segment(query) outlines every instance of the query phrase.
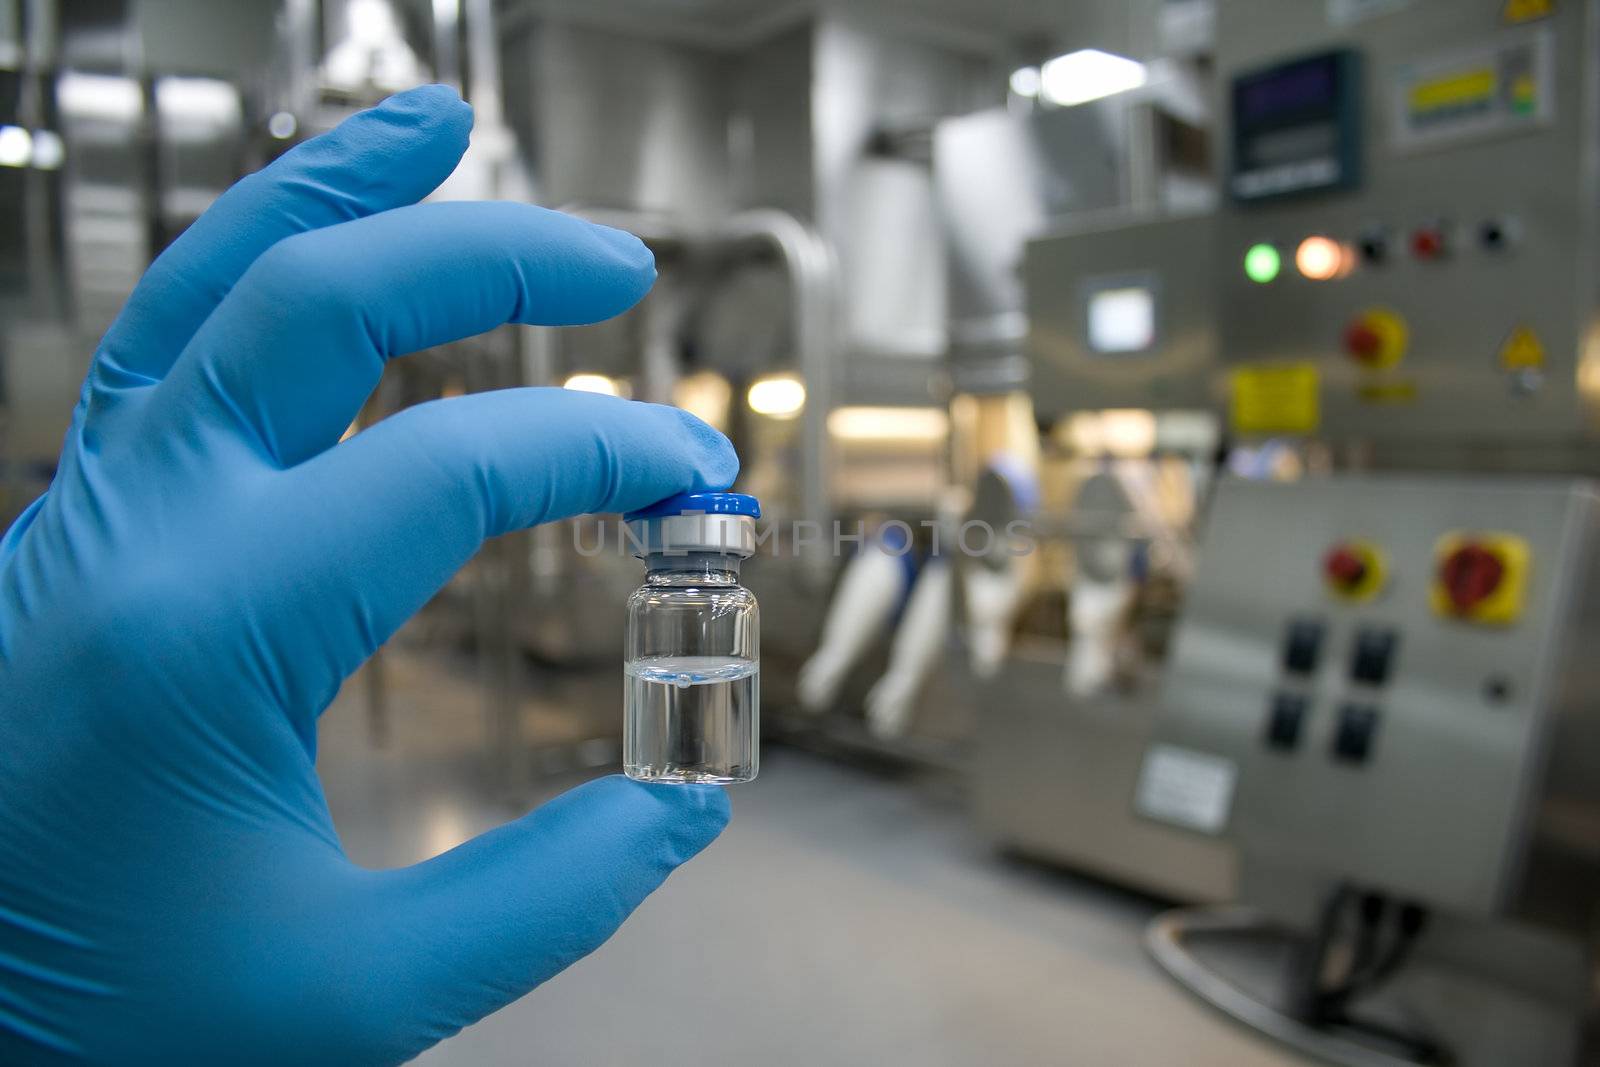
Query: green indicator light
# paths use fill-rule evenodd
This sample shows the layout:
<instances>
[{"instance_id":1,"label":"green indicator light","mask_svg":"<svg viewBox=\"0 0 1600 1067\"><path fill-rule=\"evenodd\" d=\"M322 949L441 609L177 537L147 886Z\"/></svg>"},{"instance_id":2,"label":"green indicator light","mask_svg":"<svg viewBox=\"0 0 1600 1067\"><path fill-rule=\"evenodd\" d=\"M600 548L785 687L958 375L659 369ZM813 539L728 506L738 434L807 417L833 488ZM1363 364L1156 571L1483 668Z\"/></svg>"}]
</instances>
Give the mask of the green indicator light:
<instances>
[{"instance_id":1,"label":"green indicator light","mask_svg":"<svg viewBox=\"0 0 1600 1067\"><path fill-rule=\"evenodd\" d=\"M1258 243L1249 248L1244 258L1244 269L1248 278L1254 282L1264 284L1272 281L1280 274L1281 264L1280 253L1272 244Z\"/></svg>"}]
</instances>

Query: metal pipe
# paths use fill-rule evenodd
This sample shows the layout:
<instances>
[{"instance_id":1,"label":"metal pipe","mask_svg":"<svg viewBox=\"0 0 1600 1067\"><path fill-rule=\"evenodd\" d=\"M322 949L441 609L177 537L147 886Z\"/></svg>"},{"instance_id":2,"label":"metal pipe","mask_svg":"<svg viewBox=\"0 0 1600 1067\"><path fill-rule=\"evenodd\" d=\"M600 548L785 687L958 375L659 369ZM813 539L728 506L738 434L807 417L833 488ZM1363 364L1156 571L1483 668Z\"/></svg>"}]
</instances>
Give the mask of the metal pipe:
<instances>
[{"instance_id":1,"label":"metal pipe","mask_svg":"<svg viewBox=\"0 0 1600 1067\"><path fill-rule=\"evenodd\" d=\"M826 422L832 403L834 353L837 349L835 280L837 273L831 249L823 238L792 215L778 209L755 209L732 216L716 228L716 238L722 241L764 243L777 251L790 277L795 357L808 392L802 426L802 464L801 515L819 522L832 517L831 469ZM807 553L807 568L820 580L826 580L832 566L819 545Z\"/></svg>"},{"instance_id":2,"label":"metal pipe","mask_svg":"<svg viewBox=\"0 0 1600 1067\"><path fill-rule=\"evenodd\" d=\"M790 279L794 356L808 393L802 427L802 448L806 461L802 464L801 513L819 522L831 516L831 490L826 419L832 405L833 365L838 339L835 311L837 267L830 247L818 232L788 212L771 208L752 209L728 217L704 231L692 229L672 218L643 212L568 204L559 210L594 222L633 232L648 243L737 247L743 245L766 248L776 253ZM818 545L807 553L808 569L822 581L831 574L831 564Z\"/></svg>"}]
</instances>

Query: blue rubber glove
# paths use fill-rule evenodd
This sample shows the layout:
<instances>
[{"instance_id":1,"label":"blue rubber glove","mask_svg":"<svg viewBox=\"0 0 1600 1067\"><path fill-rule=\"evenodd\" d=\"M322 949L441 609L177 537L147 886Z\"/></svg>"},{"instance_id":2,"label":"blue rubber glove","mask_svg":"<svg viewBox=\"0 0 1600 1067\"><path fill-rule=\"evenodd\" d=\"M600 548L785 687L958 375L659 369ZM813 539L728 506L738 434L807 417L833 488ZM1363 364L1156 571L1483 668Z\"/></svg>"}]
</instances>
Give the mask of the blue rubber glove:
<instances>
[{"instance_id":1,"label":"blue rubber glove","mask_svg":"<svg viewBox=\"0 0 1600 1067\"><path fill-rule=\"evenodd\" d=\"M471 110L448 90L433 86L399 95L238 183L153 265L102 344L82 392L53 486L0 540L0 1062L357 1063L402 1061L529 991L602 943L653 888L718 834L729 816L724 793L712 788L648 787L616 777L591 783L444 855L405 870L364 871L344 857L313 767L317 717L352 672L492 535L577 513L627 511L676 492L729 486L738 464L722 435L679 410L560 390L510 389L416 406L339 443L388 358L504 324L579 324L614 316L640 299L655 278L651 254L632 236L512 202L415 204L456 166L468 138Z\"/></svg>"}]
</instances>

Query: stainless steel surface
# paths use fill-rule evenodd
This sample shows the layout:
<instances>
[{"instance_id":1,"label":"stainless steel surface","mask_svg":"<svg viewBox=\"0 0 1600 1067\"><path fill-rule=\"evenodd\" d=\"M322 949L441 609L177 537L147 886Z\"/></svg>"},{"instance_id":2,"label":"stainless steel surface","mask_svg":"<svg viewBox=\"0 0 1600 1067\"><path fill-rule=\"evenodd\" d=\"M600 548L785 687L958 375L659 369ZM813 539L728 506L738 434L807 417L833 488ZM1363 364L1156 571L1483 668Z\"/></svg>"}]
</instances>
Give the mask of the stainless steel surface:
<instances>
[{"instance_id":1,"label":"stainless steel surface","mask_svg":"<svg viewBox=\"0 0 1600 1067\"><path fill-rule=\"evenodd\" d=\"M862 358L923 362L924 378L943 351L945 323L943 260L929 163L871 150L874 134L910 126L926 128L934 119L1002 101L1006 71L994 56L891 22L870 19L841 8L818 22L814 38L812 125L814 133L815 221L838 255L842 291L850 295L840 310L847 344L854 358L843 363L841 390L850 394L849 382Z\"/></svg>"},{"instance_id":2,"label":"stainless steel surface","mask_svg":"<svg viewBox=\"0 0 1600 1067\"><path fill-rule=\"evenodd\" d=\"M947 355L958 392L1000 392L1026 383L1028 366L1022 354L1028 330L1026 281L1022 272L1025 244L1062 216L1108 210L1126 205L1130 197L1128 108L1116 99L1078 107L1018 113L1006 108L993 108L945 120L936 127L933 144L933 169L946 266Z\"/></svg>"},{"instance_id":3,"label":"stainless steel surface","mask_svg":"<svg viewBox=\"0 0 1600 1067\"><path fill-rule=\"evenodd\" d=\"M1334 478L1291 484L1225 482L1216 494L1168 674L1155 743L1222 759L1238 773L1225 830L1247 856L1413 899L1469 917L1521 917L1582 933L1591 921L1600 862L1600 749L1593 747L1592 630L1600 588L1587 565L1595 546L1596 496L1585 483L1476 479ZM1524 616L1511 626L1471 625L1434 616L1428 602L1436 538L1460 530L1505 532L1524 538L1532 551ZM1291 752L1274 751L1263 742L1271 697L1299 685L1281 666L1286 626L1297 617L1315 617L1327 625L1320 666L1304 687L1312 703L1301 743ZM1355 536L1382 545L1393 578L1371 603L1340 603L1324 589L1320 559L1334 541ZM1360 627L1389 627L1400 636L1391 678L1379 688L1350 681L1352 642ZM1333 759L1330 750L1339 710L1347 701L1374 705L1381 716L1369 760L1355 765Z\"/></svg>"},{"instance_id":4,"label":"stainless steel surface","mask_svg":"<svg viewBox=\"0 0 1600 1067\"><path fill-rule=\"evenodd\" d=\"M942 263L933 216L932 181L927 164L872 151L875 134L898 125L922 123L1001 99L1005 71L984 44L950 39L911 21L872 17L840 7L774 23L768 32L733 49L609 28L558 13L507 20L506 50L518 89L508 100L511 121L533 166L535 193L542 202L655 214L685 230L712 228L742 208L782 210L822 235L843 279L833 313L840 345L832 361L842 389L856 380L898 403L924 403L944 338ZM617 91L616 70L630 71L627 91Z\"/></svg>"},{"instance_id":5,"label":"stainless steel surface","mask_svg":"<svg viewBox=\"0 0 1600 1067\"><path fill-rule=\"evenodd\" d=\"M1101 219L1030 240L1023 266L1029 322L1027 352L1032 368L1032 393L1038 414L1050 419L1074 411L1106 408L1207 409L1214 406L1213 383L1218 355L1217 312L1214 300L1215 220L1208 215L1163 218L1127 217ZM1155 304L1154 338L1147 351L1102 353L1091 348L1088 317L1090 296L1104 288L1124 286L1149 289Z\"/></svg>"},{"instance_id":6,"label":"stainless steel surface","mask_svg":"<svg viewBox=\"0 0 1600 1067\"><path fill-rule=\"evenodd\" d=\"M1219 87L1224 94L1233 75L1340 43L1362 53L1365 175L1355 191L1248 204L1226 203L1219 217L1216 267L1223 358L1230 362L1311 360L1321 373L1322 433L1331 438L1403 443L1527 445L1592 437L1594 422L1596 296L1600 291L1595 186L1600 153L1600 36L1593 2L1553 3L1549 16L1513 26L1503 19L1501 0L1419 0L1347 25L1330 25L1324 4L1220 0L1216 35ZM1553 61L1551 117L1508 132L1461 136L1425 146L1402 143L1396 115L1405 71L1439 60L1521 41L1546 41ZM1372 226L1386 228L1392 249L1386 264L1358 264L1348 277L1317 283L1298 278L1292 262L1295 244L1317 232L1352 242ZM1353 316L1372 306L1390 307L1410 322L1410 352L1388 373L1364 372L1342 352L1341 333ZM1522 376L1499 366L1499 350L1519 325L1535 329L1548 354L1543 372ZM1257 241L1276 241L1285 254L1283 275L1267 286L1248 281L1241 268L1245 250ZM1405 246L1410 230L1437 220L1450 230L1455 247L1438 262L1416 262ZM1511 219L1522 234L1496 253L1481 248L1477 228L1492 219Z\"/></svg>"},{"instance_id":7,"label":"stainless steel surface","mask_svg":"<svg viewBox=\"0 0 1600 1067\"><path fill-rule=\"evenodd\" d=\"M732 60L724 53L622 33L608 32L552 20L538 20L515 27L501 40L502 60L518 89L505 100L511 124L524 138L523 151L532 166L535 196L550 206L570 203L666 214L686 224L707 224L729 211L732 205L727 129L729 103L726 84Z\"/></svg>"},{"instance_id":8,"label":"stainless steel surface","mask_svg":"<svg viewBox=\"0 0 1600 1067\"><path fill-rule=\"evenodd\" d=\"M1238 886L1234 846L1141 819L1132 808L1133 786L1155 723L1154 685L1133 694L1110 693L1088 701L1069 699L1063 688L1063 657L1017 649L996 678L973 686L979 706L973 777L973 802L979 825L997 842L1016 851L1170 900L1189 902L1220 902L1233 899Z\"/></svg>"},{"instance_id":9,"label":"stainless steel surface","mask_svg":"<svg viewBox=\"0 0 1600 1067\"><path fill-rule=\"evenodd\" d=\"M1053 227L1103 228L1170 211L1187 214L1211 206L1209 194L1193 195L1195 162L1173 144L1207 144L1206 80L1174 61L1162 61L1149 89L1115 95L1073 107L1029 107L1016 102L939 122L934 139L934 169L947 266L948 355L956 391L997 392L1026 383L1028 364L1022 357L1030 307L1058 305L1066 298L1045 279L1023 278L1024 245ZM1186 139L1172 137L1179 126L1189 131Z\"/></svg>"},{"instance_id":10,"label":"stainless steel surface","mask_svg":"<svg viewBox=\"0 0 1600 1067\"><path fill-rule=\"evenodd\" d=\"M857 12L896 17L924 30L958 40L998 44L1008 35L1027 35L1094 44L1129 54L1140 54L1161 36L1161 10L1170 0L1128 0L1113 4L1064 4L1054 0L769 0L508 0L504 15L511 23L545 14L602 28L722 48L742 48L806 18L818 9L847 7Z\"/></svg>"}]
</instances>

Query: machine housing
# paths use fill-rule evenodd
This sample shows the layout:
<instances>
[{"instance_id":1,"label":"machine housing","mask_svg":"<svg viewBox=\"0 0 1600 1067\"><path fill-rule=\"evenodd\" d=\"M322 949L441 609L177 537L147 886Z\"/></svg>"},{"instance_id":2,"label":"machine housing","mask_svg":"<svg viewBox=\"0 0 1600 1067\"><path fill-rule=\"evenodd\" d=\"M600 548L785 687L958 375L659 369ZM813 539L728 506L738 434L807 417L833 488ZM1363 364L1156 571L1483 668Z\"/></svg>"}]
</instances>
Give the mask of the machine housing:
<instances>
[{"instance_id":1,"label":"machine housing","mask_svg":"<svg viewBox=\"0 0 1600 1067\"><path fill-rule=\"evenodd\" d=\"M1593 700L1600 591L1594 568L1599 498L1589 483L1481 478L1336 477L1291 484L1226 481L1217 490L1165 681L1162 715L1138 783L1135 804L1144 815L1196 831L1227 835L1247 854L1281 867L1435 906L1465 918L1517 918L1587 935L1600 889L1600 714ZM1514 618L1487 620L1440 612L1436 588L1448 576L1447 555L1464 537L1483 543L1521 544L1527 553ZM1331 549L1358 541L1383 554L1388 574L1378 590L1355 598L1330 585L1324 564Z\"/></svg>"}]
</instances>

